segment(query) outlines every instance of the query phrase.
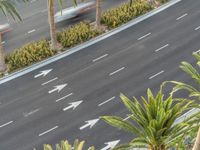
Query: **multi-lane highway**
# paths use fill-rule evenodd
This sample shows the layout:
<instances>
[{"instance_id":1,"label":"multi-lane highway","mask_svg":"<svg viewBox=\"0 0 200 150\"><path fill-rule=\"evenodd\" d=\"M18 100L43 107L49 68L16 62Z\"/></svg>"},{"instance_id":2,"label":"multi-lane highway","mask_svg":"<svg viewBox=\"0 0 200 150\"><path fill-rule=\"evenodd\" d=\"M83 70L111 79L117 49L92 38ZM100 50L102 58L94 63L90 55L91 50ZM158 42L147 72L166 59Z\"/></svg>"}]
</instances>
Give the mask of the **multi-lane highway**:
<instances>
[{"instance_id":1,"label":"multi-lane highway","mask_svg":"<svg viewBox=\"0 0 200 150\"><path fill-rule=\"evenodd\" d=\"M167 9L121 32L60 60L10 81L0 85L0 149L5 150L30 150L34 147L40 150L43 143L47 143L54 144L60 140L66 138L71 142L77 138L86 140L87 145L94 145L99 150L106 150L106 143L112 141L123 143L133 138L134 136L111 127L97 118L103 115L117 115L126 119L128 111L124 107L119 98L119 93L122 92L130 97L134 96L138 97L145 94L146 88L151 88L154 92L157 91L162 81L168 80L189 81L189 77L179 69L180 62L185 60L194 64L195 61L191 54L200 48L200 9L200 1L192 0L183 0ZM41 71L45 71L49 72L46 76L42 76Z\"/></svg>"},{"instance_id":2,"label":"multi-lane highway","mask_svg":"<svg viewBox=\"0 0 200 150\"><path fill-rule=\"evenodd\" d=\"M28 42L35 41L44 38L48 38L49 36L49 27L48 23L47 6L47 0L30 0L30 2L28 3L16 3L16 6L19 11L19 12L23 19L23 22L14 22L12 18L9 18L9 22L7 19L1 12L0 15L0 24L7 23L8 21L11 25L12 29L12 31L8 33L3 36L3 43L5 51L8 53L15 49L20 47ZM69 25L77 23L86 19L93 21L95 20L95 9L94 11L88 14L83 15L77 18L76 18L57 24L57 29L60 30L65 27L69 26ZM125 0L110 0L108 1L103 1L102 4L103 11L104 11L109 8L118 5ZM66 8L72 6L72 0L65 0L63 3L63 8ZM59 5L57 1L55 1L55 7L56 11L59 11ZM77 1L80 2L80 0Z\"/></svg>"}]
</instances>

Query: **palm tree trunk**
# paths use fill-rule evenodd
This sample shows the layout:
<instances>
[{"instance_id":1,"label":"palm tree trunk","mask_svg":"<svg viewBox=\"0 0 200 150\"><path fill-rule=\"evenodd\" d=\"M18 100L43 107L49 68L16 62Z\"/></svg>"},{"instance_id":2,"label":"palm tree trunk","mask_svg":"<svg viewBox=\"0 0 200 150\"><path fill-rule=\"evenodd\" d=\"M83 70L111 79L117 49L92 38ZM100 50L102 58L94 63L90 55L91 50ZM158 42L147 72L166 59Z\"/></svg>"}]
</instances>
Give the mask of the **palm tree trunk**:
<instances>
[{"instance_id":1,"label":"palm tree trunk","mask_svg":"<svg viewBox=\"0 0 200 150\"><path fill-rule=\"evenodd\" d=\"M48 10L48 17L50 28L51 45L51 47L54 51L57 47L56 32L56 29L54 17L54 0L47 0Z\"/></svg>"},{"instance_id":2,"label":"palm tree trunk","mask_svg":"<svg viewBox=\"0 0 200 150\"><path fill-rule=\"evenodd\" d=\"M194 146L192 150L200 150L200 126L199 128L196 139Z\"/></svg>"},{"instance_id":3,"label":"palm tree trunk","mask_svg":"<svg viewBox=\"0 0 200 150\"><path fill-rule=\"evenodd\" d=\"M101 24L101 21L100 23L101 19L101 0L96 0L96 28L99 28Z\"/></svg>"},{"instance_id":4,"label":"palm tree trunk","mask_svg":"<svg viewBox=\"0 0 200 150\"><path fill-rule=\"evenodd\" d=\"M0 72L4 72L6 70L5 57L5 56L2 43L2 35L0 32Z\"/></svg>"}]
</instances>

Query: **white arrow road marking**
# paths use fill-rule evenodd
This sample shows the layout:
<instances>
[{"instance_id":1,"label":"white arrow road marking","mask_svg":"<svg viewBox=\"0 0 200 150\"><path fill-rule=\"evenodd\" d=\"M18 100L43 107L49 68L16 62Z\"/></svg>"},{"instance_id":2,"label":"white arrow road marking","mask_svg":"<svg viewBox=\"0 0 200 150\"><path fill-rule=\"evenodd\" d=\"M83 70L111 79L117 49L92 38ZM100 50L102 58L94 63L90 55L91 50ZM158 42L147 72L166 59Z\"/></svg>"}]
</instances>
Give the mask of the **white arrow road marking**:
<instances>
[{"instance_id":1,"label":"white arrow road marking","mask_svg":"<svg viewBox=\"0 0 200 150\"><path fill-rule=\"evenodd\" d=\"M69 94L63 97L56 100L56 102L58 102L74 94L72 93Z\"/></svg>"},{"instance_id":2,"label":"white arrow road marking","mask_svg":"<svg viewBox=\"0 0 200 150\"><path fill-rule=\"evenodd\" d=\"M114 99L115 99L115 97L111 97L111 98L97 105L100 106L101 106L110 101Z\"/></svg>"},{"instance_id":3,"label":"white arrow road marking","mask_svg":"<svg viewBox=\"0 0 200 150\"><path fill-rule=\"evenodd\" d=\"M69 109L73 108L73 110L80 105L83 101L81 100L82 101L78 101L70 103L69 102L70 106L63 108L63 111L65 111Z\"/></svg>"},{"instance_id":4,"label":"white arrow road marking","mask_svg":"<svg viewBox=\"0 0 200 150\"><path fill-rule=\"evenodd\" d=\"M50 132L58 128L58 126L56 126L44 132L39 134L38 136L41 136Z\"/></svg>"},{"instance_id":5,"label":"white arrow road marking","mask_svg":"<svg viewBox=\"0 0 200 150\"><path fill-rule=\"evenodd\" d=\"M116 141L112 141L104 143L104 144L108 145L106 146L100 150L105 150L112 149L121 141L119 140L114 140Z\"/></svg>"},{"instance_id":6,"label":"white arrow road marking","mask_svg":"<svg viewBox=\"0 0 200 150\"><path fill-rule=\"evenodd\" d=\"M41 76L46 76L50 71L51 73L52 69L48 69L48 70L39 71L41 72L33 77L36 78L37 78Z\"/></svg>"},{"instance_id":7,"label":"white arrow road marking","mask_svg":"<svg viewBox=\"0 0 200 150\"><path fill-rule=\"evenodd\" d=\"M92 128L99 120L100 119L95 119L91 120L85 121L86 124L80 127L80 130L82 130L88 127Z\"/></svg>"},{"instance_id":8,"label":"white arrow road marking","mask_svg":"<svg viewBox=\"0 0 200 150\"><path fill-rule=\"evenodd\" d=\"M59 93L63 88L67 86L67 84L61 84L63 85L58 85L53 87L55 88L47 92L50 94L56 91Z\"/></svg>"},{"instance_id":9,"label":"white arrow road marking","mask_svg":"<svg viewBox=\"0 0 200 150\"><path fill-rule=\"evenodd\" d=\"M1 128L10 124L14 122L12 121L10 121L2 125L0 125L0 129Z\"/></svg>"}]
</instances>

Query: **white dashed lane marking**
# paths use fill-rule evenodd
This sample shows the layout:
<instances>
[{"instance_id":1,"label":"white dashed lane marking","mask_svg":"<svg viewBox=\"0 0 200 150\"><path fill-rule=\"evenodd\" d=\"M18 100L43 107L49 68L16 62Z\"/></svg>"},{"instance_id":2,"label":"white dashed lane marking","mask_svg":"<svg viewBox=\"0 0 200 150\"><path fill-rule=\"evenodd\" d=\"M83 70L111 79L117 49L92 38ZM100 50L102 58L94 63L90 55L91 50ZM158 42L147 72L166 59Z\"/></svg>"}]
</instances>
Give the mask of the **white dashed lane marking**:
<instances>
[{"instance_id":1,"label":"white dashed lane marking","mask_svg":"<svg viewBox=\"0 0 200 150\"><path fill-rule=\"evenodd\" d=\"M69 94L61 98L56 100L56 102L58 102L74 94L72 93Z\"/></svg>"},{"instance_id":2,"label":"white dashed lane marking","mask_svg":"<svg viewBox=\"0 0 200 150\"><path fill-rule=\"evenodd\" d=\"M0 125L0 128L4 127L14 122L12 121L10 121L2 125Z\"/></svg>"},{"instance_id":3,"label":"white dashed lane marking","mask_svg":"<svg viewBox=\"0 0 200 150\"><path fill-rule=\"evenodd\" d=\"M58 79L58 77L56 77L46 82L41 84L41 85L45 85L54 81Z\"/></svg>"},{"instance_id":4,"label":"white dashed lane marking","mask_svg":"<svg viewBox=\"0 0 200 150\"><path fill-rule=\"evenodd\" d=\"M124 69L126 68L124 67L121 68L109 74L109 76L111 76L123 70Z\"/></svg>"},{"instance_id":5,"label":"white dashed lane marking","mask_svg":"<svg viewBox=\"0 0 200 150\"><path fill-rule=\"evenodd\" d=\"M93 62L95 62L107 56L108 56L108 54L104 54L106 55L103 55L95 59L93 59Z\"/></svg>"},{"instance_id":6,"label":"white dashed lane marking","mask_svg":"<svg viewBox=\"0 0 200 150\"><path fill-rule=\"evenodd\" d=\"M167 44L155 50L155 52L157 52L169 46L169 44Z\"/></svg>"},{"instance_id":7,"label":"white dashed lane marking","mask_svg":"<svg viewBox=\"0 0 200 150\"><path fill-rule=\"evenodd\" d=\"M138 40L142 40L144 38L152 34L150 33L148 33L143 36L139 38L138 39Z\"/></svg>"},{"instance_id":8,"label":"white dashed lane marking","mask_svg":"<svg viewBox=\"0 0 200 150\"><path fill-rule=\"evenodd\" d=\"M175 20L179 20L188 15L187 13L186 13L182 15Z\"/></svg>"},{"instance_id":9,"label":"white dashed lane marking","mask_svg":"<svg viewBox=\"0 0 200 150\"><path fill-rule=\"evenodd\" d=\"M56 126L46 131L39 134L38 136L41 136L46 134L58 128L58 126Z\"/></svg>"},{"instance_id":10,"label":"white dashed lane marking","mask_svg":"<svg viewBox=\"0 0 200 150\"><path fill-rule=\"evenodd\" d=\"M150 77L148 78L151 79L152 79L157 76L165 72L164 71L163 69L162 71L161 71Z\"/></svg>"},{"instance_id":11,"label":"white dashed lane marking","mask_svg":"<svg viewBox=\"0 0 200 150\"><path fill-rule=\"evenodd\" d=\"M116 97L111 97L111 98L97 105L100 106L101 106L105 104L110 101L114 100L115 98Z\"/></svg>"}]
</instances>

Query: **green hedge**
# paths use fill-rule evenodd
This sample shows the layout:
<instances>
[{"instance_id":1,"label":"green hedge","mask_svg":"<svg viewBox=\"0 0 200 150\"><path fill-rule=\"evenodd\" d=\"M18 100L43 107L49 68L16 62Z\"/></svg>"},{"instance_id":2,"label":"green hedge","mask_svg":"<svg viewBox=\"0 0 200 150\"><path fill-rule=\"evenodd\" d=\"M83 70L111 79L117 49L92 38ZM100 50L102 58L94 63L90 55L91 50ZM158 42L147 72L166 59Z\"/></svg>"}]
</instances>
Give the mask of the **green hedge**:
<instances>
[{"instance_id":1,"label":"green hedge","mask_svg":"<svg viewBox=\"0 0 200 150\"><path fill-rule=\"evenodd\" d=\"M6 63L8 67L8 72L11 72L30 65L34 63L42 60L51 56L55 54L56 52L50 49L49 43L45 40L41 40L37 42L33 42L25 45L21 48L17 49L13 52L6 56Z\"/></svg>"},{"instance_id":2,"label":"green hedge","mask_svg":"<svg viewBox=\"0 0 200 150\"><path fill-rule=\"evenodd\" d=\"M103 13L102 16L101 22L106 25L110 28L114 28L119 26L125 23L126 23L134 18L147 12L153 9L153 7L145 0L134 0L131 6L129 2L123 4L118 7L111 9Z\"/></svg>"},{"instance_id":3,"label":"green hedge","mask_svg":"<svg viewBox=\"0 0 200 150\"><path fill-rule=\"evenodd\" d=\"M69 28L65 29L57 34L57 38L58 42L60 42L64 48L69 48L75 45L79 44L88 40L100 34L100 32L91 28L91 25L87 22L81 22L77 24L73 26L72 26Z\"/></svg>"}]
</instances>

